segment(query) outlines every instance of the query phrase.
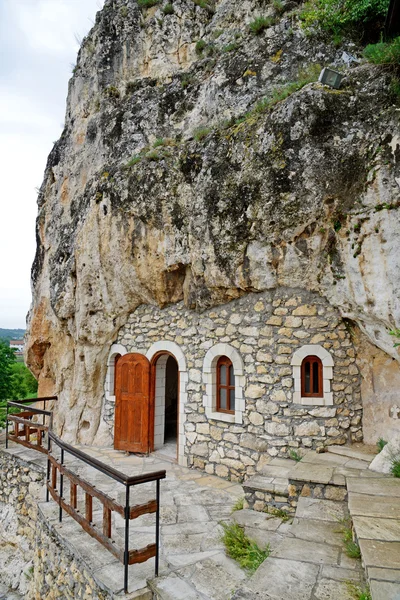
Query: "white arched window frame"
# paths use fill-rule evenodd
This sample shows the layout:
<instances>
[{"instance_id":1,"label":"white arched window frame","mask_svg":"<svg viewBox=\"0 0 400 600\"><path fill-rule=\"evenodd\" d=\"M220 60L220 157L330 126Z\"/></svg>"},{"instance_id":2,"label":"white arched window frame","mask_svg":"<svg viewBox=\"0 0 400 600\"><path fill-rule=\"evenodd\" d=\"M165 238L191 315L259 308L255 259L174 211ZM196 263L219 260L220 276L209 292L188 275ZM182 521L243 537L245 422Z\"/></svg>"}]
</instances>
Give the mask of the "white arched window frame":
<instances>
[{"instance_id":1,"label":"white arched window frame","mask_svg":"<svg viewBox=\"0 0 400 600\"><path fill-rule=\"evenodd\" d=\"M185 423L186 419L185 408L187 401L187 390L188 376L186 359L182 350L176 343L166 340L155 342L146 353L146 356L150 362L156 354L160 352L168 352L175 358L178 364L178 382L179 388L178 411L178 464L182 466L187 466L187 458L184 453L185 443ZM164 416L162 403L165 403L165 370L168 354L165 357L161 356L156 365L155 399L156 403L155 408L155 442L159 441L157 437L157 433L163 431Z\"/></svg>"},{"instance_id":2,"label":"white arched window frame","mask_svg":"<svg viewBox=\"0 0 400 600\"><path fill-rule=\"evenodd\" d=\"M203 397L203 403L207 418L232 423L243 424L243 413L245 410L245 402L243 390L245 385L244 366L241 356L236 349L229 345L224 343L219 343L210 348L205 356L203 364L203 382L205 386L205 393ZM231 414L219 412L216 409L217 400L216 396L217 380L217 367L218 359L223 356L228 357L231 361L234 369L235 387L235 413Z\"/></svg>"},{"instance_id":3,"label":"white arched window frame","mask_svg":"<svg viewBox=\"0 0 400 600\"><path fill-rule=\"evenodd\" d=\"M313 344L305 345L295 352L292 358L291 364L293 368L294 390L293 399L293 403L303 405L321 406L326 405L333 405L333 393L331 390L331 383L333 376L333 370L334 362L332 356L326 349L319 345ZM323 375L323 397L301 397L301 367L303 360L308 356L317 356L322 361Z\"/></svg>"},{"instance_id":4,"label":"white arched window frame","mask_svg":"<svg viewBox=\"0 0 400 600\"><path fill-rule=\"evenodd\" d=\"M127 354L127 350L123 345L119 344L113 344L110 350L107 362L107 371L105 383L105 394L106 400L111 402L115 402L115 396L114 392L115 382L115 357L118 355L122 356Z\"/></svg>"}]
</instances>

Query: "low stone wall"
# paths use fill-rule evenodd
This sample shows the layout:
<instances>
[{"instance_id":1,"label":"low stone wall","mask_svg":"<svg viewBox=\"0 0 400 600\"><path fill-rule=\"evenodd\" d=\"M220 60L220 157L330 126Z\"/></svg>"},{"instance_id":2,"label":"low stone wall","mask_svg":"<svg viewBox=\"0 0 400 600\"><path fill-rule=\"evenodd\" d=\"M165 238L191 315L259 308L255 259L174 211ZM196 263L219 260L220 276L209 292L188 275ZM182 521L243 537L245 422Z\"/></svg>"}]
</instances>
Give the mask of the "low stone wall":
<instances>
[{"instance_id":1,"label":"low stone wall","mask_svg":"<svg viewBox=\"0 0 400 600\"><path fill-rule=\"evenodd\" d=\"M293 480L289 479L288 485L282 485L279 491L272 483L270 489L258 489L249 482L243 484L245 496L245 501L248 508L261 512L268 512L269 509L276 510L276 509L283 510L289 514L294 515L297 507L299 497L306 497L336 501L341 502L347 500L348 496L347 488L345 484L341 485L316 483L304 483L304 481Z\"/></svg>"},{"instance_id":2,"label":"low stone wall","mask_svg":"<svg viewBox=\"0 0 400 600\"><path fill-rule=\"evenodd\" d=\"M110 600L115 597L111 591L104 589L94 580L87 566L80 556L49 522L42 507L45 496L45 473L42 467L29 463L5 450L0 451L0 582L9 588L15 590L27 600ZM125 597L146 600L151 592L137 593ZM121 578L123 568L121 564Z\"/></svg>"},{"instance_id":3,"label":"low stone wall","mask_svg":"<svg viewBox=\"0 0 400 600\"><path fill-rule=\"evenodd\" d=\"M0 450L0 565L0 582L12 589L17 589L24 596L28 598L35 598L31 593L33 568L33 561L36 539L36 527L39 501L44 499L44 483L45 475L42 468L28 463L21 459L6 452Z\"/></svg>"}]
</instances>

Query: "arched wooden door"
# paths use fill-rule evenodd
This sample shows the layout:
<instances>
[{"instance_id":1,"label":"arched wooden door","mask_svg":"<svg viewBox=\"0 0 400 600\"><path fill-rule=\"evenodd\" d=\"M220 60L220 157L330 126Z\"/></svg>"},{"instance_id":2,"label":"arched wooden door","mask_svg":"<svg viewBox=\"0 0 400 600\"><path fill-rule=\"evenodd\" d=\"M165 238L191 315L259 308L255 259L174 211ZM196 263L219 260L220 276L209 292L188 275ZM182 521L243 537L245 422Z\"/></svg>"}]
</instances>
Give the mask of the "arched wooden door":
<instances>
[{"instance_id":1,"label":"arched wooden door","mask_svg":"<svg viewBox=\"0 0 400 600\"><path fill-rule=\"evenodd\" d=\"M145 453L149 451L149 412L150 404L149 400L150 388L150 363L144 355L138 354L127 354L119 359L116 366L116 395L115 420L114 449L125 450L130 452Z\"/></svg>"}]
</instances>

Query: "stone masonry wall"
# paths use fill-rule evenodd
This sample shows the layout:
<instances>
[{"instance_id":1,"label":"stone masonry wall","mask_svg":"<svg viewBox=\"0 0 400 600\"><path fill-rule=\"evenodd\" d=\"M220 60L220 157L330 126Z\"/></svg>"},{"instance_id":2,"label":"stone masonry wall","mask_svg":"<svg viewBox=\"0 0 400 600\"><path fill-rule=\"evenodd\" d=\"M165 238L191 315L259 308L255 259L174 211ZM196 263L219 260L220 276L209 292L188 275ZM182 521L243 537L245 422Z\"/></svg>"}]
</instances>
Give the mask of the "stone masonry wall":
<instances>
[{"instance_id":1,"label":"stone masonry wall","mask_svg":"<svg viewBox=\"0 0 400 600\"><path fill-rule=\"evenodd\" d=\"M18 591L26 600L110 600L114 597L111 593L100 588L81 559L73 553L67 541L62 538L49 523L40 505L44 498L44 489L45 474L43 469L0 449L0 583Z\"/></svg>"},{"instance_id":2,"label":"stone masonry wall","mask_svg":"<svg viewBox=\"0 0 400 600\"><path fill-rule=\"evenodd\" d=\"M25 596L30 598L29 592L31 585L38 508L37 503L43 490L44 474L42 468L30 465L21 459L11 455L6 452L0 451L0 565L0 582L12 589L16 589Z\"/></svg>"},{"instance_id":3,"label":"stone masonry wall","mask_svg":"<svg viewBox=\"0 0 400 600\"><path fill-rule=\"evenodd\" d=\"M298 290L280 288L273 292L250 294L200 314L190 310L180 303L162 309L142 304L130 317L126 325L120 330L116 343L122 344L128 352L146 353L154 342L168 340L178 344L186 357L188 368L188 398L185 408L186 455L190 464L223 477L239 480L251 476L261 468L268 456L286 457L290 449L312 448L332 444L341 444L362 439L360 381L351 334L336 310L323 298L318 295ZM203 405L204 386L202 376L203 360L208 349L219 342L226 343L237 349L245 364L245 411L242 425L233 424L207 419ZM294 351L306 344L318 344L330 352L334 361L332 386L334 406L305 406L293 404L293 383L291 361ZM114 405L106 402L104 409L105 418L112 429Z\"/></svg>"}]
</instances>

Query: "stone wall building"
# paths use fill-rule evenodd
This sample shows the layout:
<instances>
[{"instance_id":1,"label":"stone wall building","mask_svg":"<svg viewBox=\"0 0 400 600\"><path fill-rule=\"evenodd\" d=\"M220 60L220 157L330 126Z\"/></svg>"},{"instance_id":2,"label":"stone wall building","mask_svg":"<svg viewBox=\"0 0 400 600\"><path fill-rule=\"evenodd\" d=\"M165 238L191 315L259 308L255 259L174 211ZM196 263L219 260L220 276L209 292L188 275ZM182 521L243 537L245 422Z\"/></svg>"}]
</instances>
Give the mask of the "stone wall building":
<instances>
[{"instance_id":1,"label":"stone wall building","mask_svg":"<svg viewBox=\"0 0 400 600\"><path fill-rule=\"evenodd\" d=\"M130 317L110 350L103 408L103 414L113 435L114 431L116 376L123 355L144 354L152 366L150 403L154 403L154 411L150 411L150 448L161 449L166 443L170 450L175 443L179 464L191 465L217 475L237 480L250 476L260 469L269 456L287 457L291 451L362 440L362 410L360 390L360 377L356 362L351 330L334 308L318 295L296 289L281 288L273 292L250 294L214 309L198 314L180 303L162 308L142 304ZM176 411L169 411L173 422L174 414L177 434L167 428L166 392L175 386ZM222 356L232 364L231 381L227 384ZM315 357L311 362L311 376L306 372L308 357ZM230 392L231 407L225 401L225 388ZM314 377L307 391L306 379Z\"/></svg>"}]
</instances>

